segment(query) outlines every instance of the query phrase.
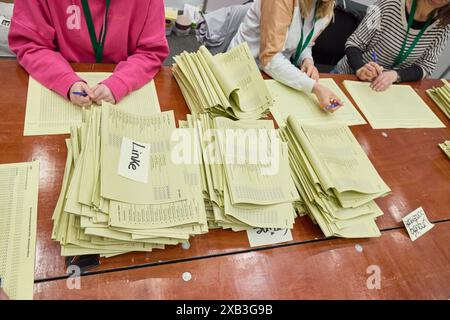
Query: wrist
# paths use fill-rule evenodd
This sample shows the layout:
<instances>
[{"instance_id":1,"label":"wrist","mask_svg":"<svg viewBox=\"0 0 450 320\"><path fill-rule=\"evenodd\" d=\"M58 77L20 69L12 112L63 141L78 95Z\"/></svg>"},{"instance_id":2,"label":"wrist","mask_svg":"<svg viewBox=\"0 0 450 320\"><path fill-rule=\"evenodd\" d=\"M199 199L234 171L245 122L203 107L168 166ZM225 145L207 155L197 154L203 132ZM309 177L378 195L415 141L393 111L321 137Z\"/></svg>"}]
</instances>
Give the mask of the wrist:
<instances>
[{"instance_id":1,"label":"wrist","mask_svg":"<svg viewBox=\"0 0 450 320\"><path fill-rule=\"evenodd\" d=\"M318 83L320 82L316 81L312 89L312 92L317 95L321 90L322 89L322 85Z\"/></svg>"}]
</instances>

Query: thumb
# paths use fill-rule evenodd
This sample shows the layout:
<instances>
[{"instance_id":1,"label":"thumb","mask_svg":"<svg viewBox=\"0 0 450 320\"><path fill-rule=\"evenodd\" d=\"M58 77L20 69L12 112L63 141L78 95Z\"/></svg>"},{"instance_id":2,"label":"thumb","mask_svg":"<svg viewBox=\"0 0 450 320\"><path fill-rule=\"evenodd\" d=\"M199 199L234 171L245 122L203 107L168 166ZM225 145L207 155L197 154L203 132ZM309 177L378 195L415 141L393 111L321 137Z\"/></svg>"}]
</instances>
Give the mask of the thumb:
<instances>
[{"instance_id":1,"label":"thumb","mask_svg":"<svg viewBox=\"0 0 450 320\"><path fill-rule=\"evenodd\" d=\"M81 85L83 89L88 95L90 99L93 99L94 97L94 93L92 89L85 83L82 83Z\"/></svg>"}]
</instances>

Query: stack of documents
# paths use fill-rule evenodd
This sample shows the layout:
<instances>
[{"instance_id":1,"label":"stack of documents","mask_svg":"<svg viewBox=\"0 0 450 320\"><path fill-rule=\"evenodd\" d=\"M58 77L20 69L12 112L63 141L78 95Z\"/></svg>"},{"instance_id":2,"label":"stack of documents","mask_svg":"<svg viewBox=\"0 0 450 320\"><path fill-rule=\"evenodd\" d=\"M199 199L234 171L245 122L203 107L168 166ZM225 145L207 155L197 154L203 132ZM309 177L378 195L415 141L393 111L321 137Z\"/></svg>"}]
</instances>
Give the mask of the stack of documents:
<instances>
[{"instance_id":1,"label":"stack of documents","mask_svg":"<svg viewBox=\"0 0 450 320\"><path fill-rule=\"evenodd\" d=\"M439 146L442 150L448 157L450 160L450 141L446 141L441 144L439 144Z\"/></svg>"},{"instance_id":2,"label":"stack of documents","mask_svg":"<svg viewBox=\"0 0 450 320\"><path fill-rule=\"evenodd\" d=\"M380 233L374 219L383 214L377 205L373 200L386 194L391 191L381 178L347 126L334 124L330 125L301 125L296 118L289 116L285 127L281 129L280 134L289 146L289 158L293 178L302 198L301 206L320 227L326 236L336 236L349 238L364 237L378 237Z\"/></svg>"},{"instance_id":3,"label":"stack of documents","mask_svg":"<svg viewBox=\"0 0 450 320\"><path fill-rule=\"evenodd\" d=\"M63 134L69 134L71 126L82 124L82 109L49 89L45 87L31 77L30 76L28 89L24 130L24 136ZM121 109L125 109L131 112L141 114L146 114L160 112L160 108L155 85L153 80L146 85L123 98L116 106ZM95 72L82 72L77 74L92 87L108 78L113 73Z\"/></svg>"},{"instance_id":4,"label":"stack of documents","mask_svg":"<svg viewBox=\"0 0 450 320\"><path fill-rule=\"evenodd\" d=\"M450 119L450 84L447 80L443 79L442 80L445 86L439 87L434 87L430 89L427 90L427 93L431 98L438 106L446 116Z\"/></svg>"},{"instance_id":5,"label":"stack of documents","mask_svg":"<svg viewBox=\"0 0 450 320\"><path fill-rule=\"evenodd\" d=\"M248 230L254 227L292 229L296 215L292 202L299 201L299 194L290 175L287 144L279 139L272 120L245 120L235 121L222 117L211 118L208 114L191 115L179 126L190 128L195 134L195 139L201 147L201 153L197 154L202 174L203 196L206 204L209 227L229 229L236 231Z\"/></svg>"},{"instance_id":6,"label":"stack of documents","mask_svg":"<svg viewBox=\"0 0 450 320\"><path fill-rule=\"evenodd\" d=\"M10 299L19 300L29 300L33 298L35 262L36 233L39 177L39 162L31 162L27 163L0 164L0 286L6 293Z\"/></svg>"},{"instance_id":7,"label":"stack of documents","mask_svg":"<svg viewBox=\"0 0 450 320\"><path fill-rule=\"evenodd\" d=\"M172 148L171 137L176 128L173 112L166 112L149 115L137 115L105 103L101 108L93 108L84 112L84 120L80 127L72 127L70 140L67 140L68 154L61 193L53 216L54 224L52 239L59 241L61 245L61 255L66 256L97 254L108 257L132 251L151 251L156 248L163 249L165 245L174 245L188 241L189 237L207 232L207 219L201 191L201 174L198 166L179 164L172 161L171 152Z\"/></svg>"},{"instance_id":8,"label":"stack of documents","mask_svg":"<svg viewBox=\"0 0 450 320\"><path fill-rule=\"evenodd\" d=\"M236 119L259 119L267 114L272 103L272 98L247 44L245 43L227 52L213 56L203 45L196 54L184 52L174 58L173 73L192 114L210 113L214 116L221 116Z\"/></svg>"}]
</instances>

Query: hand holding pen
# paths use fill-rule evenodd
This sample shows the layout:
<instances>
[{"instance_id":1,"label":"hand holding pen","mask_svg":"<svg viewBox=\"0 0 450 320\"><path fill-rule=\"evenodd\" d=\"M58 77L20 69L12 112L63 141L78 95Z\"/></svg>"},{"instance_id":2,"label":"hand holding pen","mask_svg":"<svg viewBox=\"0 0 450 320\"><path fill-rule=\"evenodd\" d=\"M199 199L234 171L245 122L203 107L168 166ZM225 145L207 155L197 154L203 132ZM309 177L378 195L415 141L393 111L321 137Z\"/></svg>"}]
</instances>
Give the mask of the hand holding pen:
<instances>
[{"instance_id":1,"label":"hand holding pen","mask_svg":"<svg viewBox=\"0 0 450 320\"><path fill-rule=\"evenodd\" d=\"M91 105L95 97L93 90L84 82L82 81L76 81L72 86L69 92L69 97L71 102L82 107L87 107Z\"/></svg>"},{"instance_id":2,"label":"hand holding pen","mask_svg":"<svg viewBox=\"0 0 450 320\"><path fill-rule=\"evenodd\" d=\"M317 81L313 88L313 92L316 96L319 102L320 107L324 110L330 112L334 112L340 108L343 104L343 103L335 93L327 87L326 87L322 85L318 82Z\"/></svg>"}]
</instances>

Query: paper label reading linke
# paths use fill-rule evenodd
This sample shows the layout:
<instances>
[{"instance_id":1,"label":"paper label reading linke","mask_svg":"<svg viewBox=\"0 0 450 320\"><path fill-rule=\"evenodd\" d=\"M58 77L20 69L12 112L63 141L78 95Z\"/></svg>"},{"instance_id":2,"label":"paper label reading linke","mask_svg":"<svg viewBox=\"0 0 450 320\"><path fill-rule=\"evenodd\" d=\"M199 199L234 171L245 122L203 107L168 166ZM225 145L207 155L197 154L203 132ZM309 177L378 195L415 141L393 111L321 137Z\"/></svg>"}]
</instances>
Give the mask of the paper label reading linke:
<instances>
[{"instance_id":1,"label":"paper label reading linke","mask_svg":"<svg viewBox=\"0 0 450 320\"><path fill-rule=\"evenodd\" d=\"M146 183L148 182L148 178L150 155L150 144L148 144L132 140L126 137L123 137L121 147L118 170L118 174L126 178L136 181Z\"/></svg>"}]
</instances>

